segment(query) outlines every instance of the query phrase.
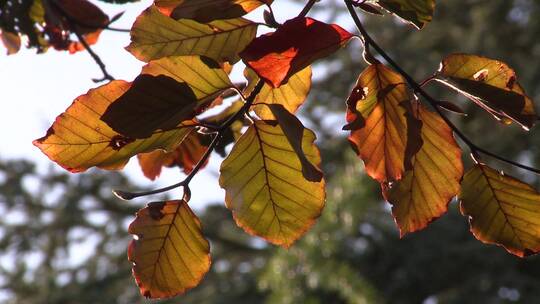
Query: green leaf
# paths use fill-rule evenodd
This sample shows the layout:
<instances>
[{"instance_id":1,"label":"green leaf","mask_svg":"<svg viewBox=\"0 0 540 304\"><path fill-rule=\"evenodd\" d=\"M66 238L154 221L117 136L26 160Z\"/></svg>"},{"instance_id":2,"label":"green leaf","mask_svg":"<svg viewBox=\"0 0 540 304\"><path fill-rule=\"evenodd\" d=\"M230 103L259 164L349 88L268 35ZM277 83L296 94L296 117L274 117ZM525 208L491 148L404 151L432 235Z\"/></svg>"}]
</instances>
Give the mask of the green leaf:
<instances>
[{"instance_id":1,"label":"green leaf","mask_svg":"<svg viewBox=\"0 0 540 304\"><path fill-rule=\"evenodd\" d=\"M506 121L512 120L518 123L524 128L528 130L535 124L537 117L533 102L525 93L521 86L517 81L516 73L505 63L495 60L475 55L459 54L452 54L444 59L441 65L437 80L464 95L500 120Z\"/></svg>"},{"instance_id":2,"label":"green leaf","mask_svg":"<svg viewBox=\"0 0 540 304\"><path fill-rule=\"evenodd\" d=\"M130 83L123 81L113 81L95 89L91 89L88 93L77 98L74 102L63 114L59 115L45 136L34 141L35 145L52 160L71 172L82 172L94 166L110 170L121 170L131 157L141 153L159 149L171 150L179 144L190 131L194 122L190 121L182 124L172 130L155 132L148 138L138 140L124 136L113 130L104 122L100 118L110 104L124 94L130 88Z\"/></svg>"},{"instance_id":3,"label":"green leaf","mask_svg":"<svg viewBox=\"0 0 540 304\"><path fill-rule=\"evenodd\" d=\"M302 172L302 163L279 125L272 125L262 121L255 121L237 142L229 155L223 162L221 166L220 186L226 190L226 205L232 211L237 224L249 233L262 237L274 244L289 247L313 225L316 218L320 215L325 202L324 180L317 182L311 182L305 179ZM311 131L304 129L302 144L302 148L308 160L317 167L320 163L320 153L314 144L315 136Z\"/></svg>"},{"instance_id":4,"label":"green leaf","mask_svg":"<svg viewBox=\"0 0 540 304\"><path fill-rule=\"evenodd\" d=\"M257 24L242 18L215 21L208 24L202 24L192 20L182 19L177 21L162 14L154 7L150 7L137 18L131 30L131 43L127 48L135 57L145 62L169 56L188 55L199 55L209 57L219 62L228 61L235 64L239 59L238 53L244 49L255 37L257 29Z\"/></svg>"},{"instance_id":5,"label":"green leaf","mask_svg":"<svg viewBox=\"0 0 540 304\"><path fill-rule=\"evenodd\" d=\"M499 172L483 164L477 164L465 174L462 184L462 190L460 196L462 213L470 218L471 230L475 237L483 242L503 246L510 253L522 257L540 252L540 194L529 185L517 179Z\"/></svg>"},{"instance_id":6,"label":"green leaf","mask_svg":"<svg viewBox=\"0 0 540 304\"><path fill-rule=\"evenodd\" d=\"M392 184L389 190L384 191L385 197L392 205L392 212L399 227L401 236L425 228L431 222L447 212L448 205L452 198L459 194L461 179L463 175L463 165L461 159L461 150L455 140L451 129L439 115L428 110L419 103L412 112L421 123L420 129L422 142L421 149L412 157L412 167L405 172L403 179Z\"/></svg>"},{"instance_id":7,"label":"green leaf","mask_svg":"<svg viewBox=\"0 0 540 304\"><path fill-rule=\"evenodd\" d=\"M130 225L128 231L137 237L131 242L128 249L128 258L133 264L133 274L140 289L141 294L148 298L156 299L161 298L167 298L182 294L188 290L198 285L210 268L211 263L209 242L203 237L200 221L191 210L185 201L150 202L147 207L137 212L137 217Z\"/></svg>"},{"instance_id":8,"label":"green leaf","mask_svg":"<svg viewBox=\"0 0 540 304\"><path fill-rule=\"evenodd\" d=\"M377 3L384 8L389 11L395 14L407 22L415 26L416 28L421 29L428 23L431 22L434 13L435 5L435 0L378 0Z\"/></svg>"},{"instance_id":9,"label":"green leaf","mask_svg":"<svg viewBox=\"0 0 540 304\"><path fill-rule=\"evenodd\" d=\"M198 56L178 56L176 57L168 57L153 61L143 67L141 75L136 78L131 88L110 105L101 118L116 131L124 135L134 138L147 138L157 130L167 130L173 128L182 121L191 119L222 93L233 86L228 77L227 73L215 62L207 58L202 58Z\"/></svg>"}]
</instances>

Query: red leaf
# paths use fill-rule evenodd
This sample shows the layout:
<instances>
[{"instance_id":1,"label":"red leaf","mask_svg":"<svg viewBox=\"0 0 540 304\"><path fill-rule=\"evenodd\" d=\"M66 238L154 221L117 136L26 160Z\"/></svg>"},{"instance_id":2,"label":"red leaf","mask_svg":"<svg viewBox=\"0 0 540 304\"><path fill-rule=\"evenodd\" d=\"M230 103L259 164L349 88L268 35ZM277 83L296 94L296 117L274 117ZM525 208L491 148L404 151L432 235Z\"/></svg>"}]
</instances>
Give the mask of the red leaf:
<instances>
[{"instance_id":1,"label":"red leaf","mask_svg":"<svg viewBox=\"0 0 540 304\"><path fill-rule=\"evenodd\" d=\"M261 78L274 87L278 87L287 81L290 76L303 69L319 58L326 57L341 47L351 39L353 35L337 25L333 24L327 24L310 18L298 17L286 22L275 32L261 36L252 41L240 55L246 65L255 71Z\"/></svg>"}]
</instances>

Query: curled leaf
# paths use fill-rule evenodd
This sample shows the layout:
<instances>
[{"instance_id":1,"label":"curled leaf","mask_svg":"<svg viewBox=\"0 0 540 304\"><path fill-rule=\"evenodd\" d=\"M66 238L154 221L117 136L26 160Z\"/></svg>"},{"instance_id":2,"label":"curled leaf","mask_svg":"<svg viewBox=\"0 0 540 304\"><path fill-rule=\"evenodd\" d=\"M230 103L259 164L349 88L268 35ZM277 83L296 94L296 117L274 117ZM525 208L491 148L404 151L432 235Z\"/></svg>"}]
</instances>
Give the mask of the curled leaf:
<instances>
[{"instance_id":1,"label":"curled leaf","mask_svg":"<svg viewBox=\"0 0 540 304\"><path fill-rule=\"evenodd\" d=\"M518 123L523 127L528 130L535 124L537 117L533 102L525 93L523 89L517 81L516 73L509 66L502 62L480 56L463 54L454 54L445 58L442 63L438 80L442 83L454 89L474 102L479 106L493 115L498 119L505 121L512 120Z\"/></svg>"}]
</instances>

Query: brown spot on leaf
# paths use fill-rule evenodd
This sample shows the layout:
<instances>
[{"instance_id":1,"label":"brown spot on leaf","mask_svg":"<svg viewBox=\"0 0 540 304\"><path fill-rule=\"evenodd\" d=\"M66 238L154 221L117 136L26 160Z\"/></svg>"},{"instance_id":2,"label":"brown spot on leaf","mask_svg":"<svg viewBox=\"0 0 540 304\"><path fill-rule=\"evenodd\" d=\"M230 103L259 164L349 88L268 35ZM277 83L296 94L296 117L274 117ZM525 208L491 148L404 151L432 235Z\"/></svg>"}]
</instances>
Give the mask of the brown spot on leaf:
<instances>
[{"instance_id":1,"label":"brown spot on leaf","mask_svg":"<svg viewBox=\"0 0 540 304\"><path fill-rule=\"evenodd\" d=\"M164 213L163 215L162 211L166 204L166 202L150 202L147 207L149 212L150 217L155 220L159 220L163 218L164 217Z\"/></svg>"},{"instance_id":2,"label":"brown spot on leaf","mask_svg":"<svg viewBox=\"0 0 540 304\"><path fill-rule=\"evenodd\" d=\"M135 139L127 137L120 135L116 135L111 138L109 145L111 147L115 150L117 151L121 149L125 146L135 141Z\"/></svg>"},{"instance_id":3,"label":"brown spot on leaf","mask_svg":"<svg viewBox=\"0 0 540 304\"><path fill-rule=\"evenodd\" d=\"M516 76L511 76L510 78L509 76L508 83L507 81L506 87L511 90L513 89L516 82Z\"/></svg>"}]
</instances>

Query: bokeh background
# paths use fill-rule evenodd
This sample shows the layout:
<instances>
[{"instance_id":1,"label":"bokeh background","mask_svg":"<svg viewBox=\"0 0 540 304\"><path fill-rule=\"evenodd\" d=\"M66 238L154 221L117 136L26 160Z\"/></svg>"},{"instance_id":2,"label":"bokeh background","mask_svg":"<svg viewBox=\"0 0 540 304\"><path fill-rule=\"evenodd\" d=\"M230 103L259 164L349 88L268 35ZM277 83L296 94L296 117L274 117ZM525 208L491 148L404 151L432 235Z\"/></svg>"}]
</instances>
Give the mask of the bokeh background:
<instances>
[{"instance_id":1,"label":"bokeh background","mask_svg":"<svg viewBox=\"0 0 540 304\"><path fill-rule=\"evenodd\" d=\"M316 131L328 185L326 209L314 228L288 251L249 236L236 226L223 203L223 193L216 184L220 158L214 157L208 168L194 182L192 202L203 224L205 235L211 240L213 267L202 284L182 297L159 303L540 303L540 259L535 256L520 260L496 246L482 244L469 233L467 219L459 214L457 203L452 201L448 214L423 231L400 238L387 204L381 198L379 186L364 175L362 163L350 149L343 131L345 101L356 78L365 66L361 58L361 46L356 40L345 49L316 65L314 85L308 101L301 110L302 120ZM111 188L142 189L170 183L183 178L179 170L168 169L156 184L144 180L134 160L123 174L92 170L84 174L70 175L53 165L31 145L31 140L41 136L57 115L65 109L75 97L96 86L90 79L100 77L100 72L86 53L72 55L51 51L41 55L23 51L17 55L0 57L0 303L144 303L131 276L131 266L126 257L126 248L130 238L126 228L137 210L151 199L144 199L131 203L120 201L112 195ZM433 21L423 31L417 31L391 17L364 16L366 26L375 39L408 71L420 81L432 74L444 56L454 52L474 53L506 61L518 72L518 79L532 98L540 103L540 0L439 0ZM527 133L516 126L503 126L465 100L431 83L427 89L439 98L457 102L471 114L467 116L452 116L453 120L482 147L530 165L540 167L540 133L537 126ZM95 47L115 77L130 80L137 75L142 64L122 49L129 43L129 34L107 32ZM338 22L352 31L353 27L340 1L324 0L319 3L312 15L324 21ZM115 26L129 28L134 19L152 1L147 0L125 6L98 4L110 15L126 10L125 15ZM303 2L282 0L274 2L280 22L297 14ZM532 183L540 190L539 177L492 162L499 169Z\"/></svg>"}]
</instances>

